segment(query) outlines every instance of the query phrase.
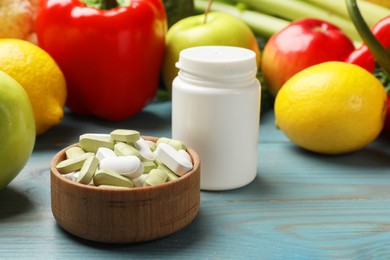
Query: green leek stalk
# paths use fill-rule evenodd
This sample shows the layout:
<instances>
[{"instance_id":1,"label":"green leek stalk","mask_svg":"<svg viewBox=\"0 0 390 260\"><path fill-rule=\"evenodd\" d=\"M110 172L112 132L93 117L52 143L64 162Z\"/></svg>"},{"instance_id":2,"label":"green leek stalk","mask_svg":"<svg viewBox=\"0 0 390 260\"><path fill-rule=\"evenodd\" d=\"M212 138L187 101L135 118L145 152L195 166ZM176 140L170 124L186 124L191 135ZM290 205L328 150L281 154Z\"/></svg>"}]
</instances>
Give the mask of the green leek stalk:
<instances>
[{"instance_id":1,"label":"green leek stalk","mask_svg":"<svg viewBox=\"0 0 390 260\"><path fill-rule=\"evenodd\" d=\"M211 11L217 11L229 14L238 18L245 22L253 31L256 34L263 37L268 38L270 37L278 31L287 26L290 22L286 20L271 16L254 11L248 10L237 5L236 6L220 2L214 2L211 7ZM195 0L194 2L195 10L200 13L204 13L204 11L208 5L209 0Z\"/></svg>"},{"instance_id":2,"label":"green leek stalk","mask_svg":"<svg viewBox=\"0 0 390 260\"><path fill-rule=\"evenodd\" d=\"M294 20L304 18L314 18L325 21L329 22L337 26L352 40L356 42L360 42L362 41L359 34L356 29L353 25L348 19L341 17L319 7L309 3L298 0L238 0L247 5L251 9L256 10L260 12L290 20Z\"/></svg>"},{"instance_id":3,"label":"green leek stalk","mask_svg":"<svg viewBox=\"0 0 390 260\"><path fill-rule=\"evenodd\" d=\"M384 70L390 76L390 54L381 44L374 36L370 30L370 29L364 20L357 5L356 0L346 0L348 11L352 21L356 27L361 36L363 40L370 50L379 64Z\"/></svg>"},{"instance_id":4,"label":"green leek stalk","mask_svg":"<svg viewBox=\"0 0 390 260\"><path fill-rule=\"evenodd\" d=\"M360 7L361 13L366 22L371 29L379 20L384 18L390 15L390 9L367 1L358 0L357 2ZM322 8L323 9L338 15L347 19L349 19L349 14L346 5L344 1L336 0L300 0L306 2L307 2Z\"/></svg>"}]
</instances>

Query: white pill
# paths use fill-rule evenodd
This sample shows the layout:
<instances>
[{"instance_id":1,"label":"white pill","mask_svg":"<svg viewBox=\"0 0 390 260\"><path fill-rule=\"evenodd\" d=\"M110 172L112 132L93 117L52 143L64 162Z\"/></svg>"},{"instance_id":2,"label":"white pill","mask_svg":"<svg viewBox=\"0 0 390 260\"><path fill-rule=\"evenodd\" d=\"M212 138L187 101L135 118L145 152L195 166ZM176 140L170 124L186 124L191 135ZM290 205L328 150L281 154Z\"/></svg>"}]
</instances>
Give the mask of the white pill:
<instances>
[{"instance_id":1,"label":"white pill","mask_svg":"<svg viewBox=\"0 0 390 260\"><path fill-rule=\"evenodd\" d=\"M178 150L178 152L182 157L186 159L192 164L192 160L189 154L186 150L182 149Z\"/></svg>"},{"instance_id":2,"label":"white pill","mask_svg":"<svg viewBox=\"0 0 390 260\"><path fill-rule=\"evenodd\" d=\"M77 178L79 171L75 171L62 175L67 179L68 179L72 181L75 181L76 183L77 179Z\"/></svg>"},{"instance_id":3,"label":"white pill","mask_svg":"<svg viewBox=\"0 0 390 260\"><path fill-rule=\"evenodd\" d=\"M142 138L141 138L134 143L134 144L137 149L140 153L142 157L148 160L154 160L154 155L149 146L147 142Z\"/></svg>"},{"instance_id":4,"label":"white pill","mask_svg":"<svg viewBox=\"0 0 390 260\"><path fill-rule=\"evenodd\" d=\"M117 156L113 150L109 148L103 147L99 147L96 153L97 160L98 159L100 161L105 158L113 157L117 157Z\"/></svg>"},{"instance_id":5,"label":"white pill","mask_svg":"<svg viewBox=\"0 0 390 260\"><path fill-rule=\"evenodd\" d=\"M144 167L141 161L140 162L137 169L133 172L125 174L121 174L124 175L132 179L133 179L137 178L142 175L144 171Z\"/></svg>"},{"instance_id":6,"label":"white pill","mask_svg":"<svg viewBox=\"0 0 390 260\"><path fill-rule=\"evenodd\" d=\"M145 141L148 145L152 152L153 151L155 150L157 145L156 144L155 142L149 140L145 140Z\"/></svg>"},{"instance_id":7,"label":"white pill","mask_svg":"<svg viewBox=\"0 0 390 260\"><path fill-rule=\"evenodd\" d=\"M136 187L142 187L145 181L145 180L148 176L148 174L141 174L139 177L132 179L133 183Z\"/></svg>"},{"instance_id":8,"label":"white pill","mask_svg":"<svg viewBox=\"0 0 390 260\"><path fill-rule=\"evenodd\" d=\"M99 169L104 170L110 170L122 175L133 179L139 177L143 172L143 165L139 158L135 156L119 156L117 157L111 157L105 158L101 160L99 165Z\"/></svg>"},{"instance_id":9,"label":"white pill","mask_svg":"<svg viewBox=\"0 0 390 260\"><path fill-rule=\"evenodd\" d=\"M184 175L186 173L192 169L193 167L192 163L179 154L177 150L168 144L164 143L160 143L157 147L155 154L156 158L160 160L163 163L176 174L180 176Z\"/></svg>"}]
</instances>

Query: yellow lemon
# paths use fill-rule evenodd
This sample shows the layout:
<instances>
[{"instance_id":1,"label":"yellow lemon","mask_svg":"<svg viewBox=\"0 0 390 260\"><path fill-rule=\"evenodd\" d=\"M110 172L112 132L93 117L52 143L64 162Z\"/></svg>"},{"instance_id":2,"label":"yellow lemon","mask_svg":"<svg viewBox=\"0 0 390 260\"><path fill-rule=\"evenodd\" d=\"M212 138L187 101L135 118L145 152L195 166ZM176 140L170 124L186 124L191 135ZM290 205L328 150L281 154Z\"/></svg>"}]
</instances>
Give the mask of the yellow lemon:
<instances>
[{"instance_id":1,"label":"yellow lemon","mask_svg":"<svg viewBox=\"0 0 390 260\"><path fill-rule=\"evenodd\" d=\"M386 93L382 84L370 73L358 66L341 62L325 62L308 68L296 74L285 83L278 94L275 101L275 122L277 127L281 129L290 140L299 146L315 152L327 154L340 154L355 151L364 147L374 140L379 134L383 126L384 117L386 112Z\"/></svg>"},{"instance_id":2,"label":"yellow lemon","mask_svg":"<svg viewBox=\"0 0 390 260\"><path fill-rule=\"evenodd\" d=\"M64 76L59 67L49 54L38 46L26 41L15 39L0 39L0 70L5 72L17 81L24 88L28 95L32 105L35 119L36 131L38 135L44 133L51 127L61 122L63 115L66 98L66 84Z\"/></svg>"}]
</instances>

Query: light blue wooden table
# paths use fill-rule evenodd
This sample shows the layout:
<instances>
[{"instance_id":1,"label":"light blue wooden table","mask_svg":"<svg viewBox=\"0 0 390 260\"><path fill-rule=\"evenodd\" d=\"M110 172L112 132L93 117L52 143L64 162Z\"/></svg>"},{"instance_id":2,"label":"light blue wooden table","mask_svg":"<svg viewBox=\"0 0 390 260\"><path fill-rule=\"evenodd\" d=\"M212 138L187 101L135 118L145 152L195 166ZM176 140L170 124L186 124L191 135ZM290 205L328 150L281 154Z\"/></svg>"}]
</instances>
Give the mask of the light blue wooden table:
<instances>
[{"instance_id":1,"label":"light blue wooden table","mask_svg":"<svg viewBox=\"0 0 390 260\"><path fill-rule=\"evenodd\" d=\"M356 153L339 156L327 156L310 153L297 148L279 131L273 126L273 111L263 114L261 119L257 177L252 183L243 188L231 191L201 193L201 208L198 215L192 223L184 229L168 237L155 241L137 244L121 245L108 245L85 241L69 234L57 225L51 213L49 166L50 159L58 150L78 140L78 136L86 132L106 132L118 128L138 129L143 135L170 136L170 102L150 104L138 115L124 122L118 123L103 122L95 119L81 118L67 114L62 123L37 139L33 154L25 168L9 186L0 192L0 259L145 259L150 258L187 259L390 259L390 134L383 135L366 148Z\"/></svg>"}]
</instances>

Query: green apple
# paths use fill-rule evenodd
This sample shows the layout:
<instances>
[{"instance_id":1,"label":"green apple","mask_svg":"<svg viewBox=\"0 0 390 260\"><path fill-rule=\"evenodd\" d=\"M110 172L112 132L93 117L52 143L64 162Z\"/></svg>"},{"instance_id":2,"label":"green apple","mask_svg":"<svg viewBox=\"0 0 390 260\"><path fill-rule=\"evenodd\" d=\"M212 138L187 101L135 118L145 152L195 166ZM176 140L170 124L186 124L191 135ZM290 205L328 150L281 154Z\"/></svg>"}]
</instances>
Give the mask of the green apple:
<instances>
[{"instance_id":1,"label":"green apple","mask_svg":"<svg viewBox=\"0 0 390 260\"><path fill-rule=\"evenodd\" d=\"M24 167L31 155L35 142L35 137L36 137L34 116L31 103L27 94L23 88L19 83L4 72L0 71L0 156L0 163L1 167L0 172L0 189L2 189L12 181Z\"/></svg>"},{"instance_id":2,"label":"green apple","mask_svg":"<svg viewBox=\"0 0 390 260\"><path fill-rule=\"evenodd\" d=\"M250 49L256 52L258 66L260 62L260 51L254 34L247 24L238 18L221 12L209 12L207 15L207 20L205 24L205 14L192 16L183 19L174 24L168 31L166 35L166 41L165 56L162 71L162 75L164 83L167 89L171 92L172 81L178 75L178 70L175 65L179 58L180 51L187 48L191 47L207 45L216 45L235 46Z\"/></svg>"}]
</instances>

